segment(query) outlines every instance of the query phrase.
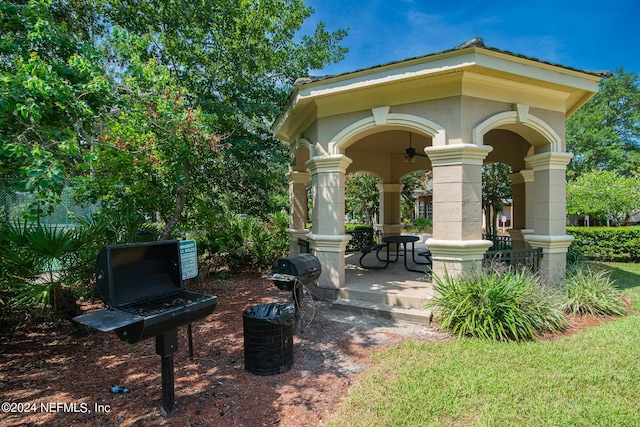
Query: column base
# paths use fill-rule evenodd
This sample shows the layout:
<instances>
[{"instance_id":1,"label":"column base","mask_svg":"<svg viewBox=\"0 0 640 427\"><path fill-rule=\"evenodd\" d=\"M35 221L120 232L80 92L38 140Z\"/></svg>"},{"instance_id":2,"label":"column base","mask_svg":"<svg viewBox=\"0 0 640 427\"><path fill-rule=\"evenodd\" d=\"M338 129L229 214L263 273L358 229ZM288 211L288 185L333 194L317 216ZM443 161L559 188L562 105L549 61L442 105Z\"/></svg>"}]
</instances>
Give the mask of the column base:
<instances>
[{"instance_id":1,"label":"column base","mask_svg":"<svg viewBox=\"0 0 640 427\"><path fill-rule=\"evenodd\" d=\"M347 244L352 237L349 235L320 235L311 233L306 235L311 242L312 248L312 252L319 260L322 268L322 272L318 280L318 288L331 290L335 291L336 296L339 289L345 285L345 253Z\"/></svg>"},{"instance_id":2,"label":"column base","mask_svg":"<svg viewBox=\"0 0 640 427\"><path fill-rule=\"evenodd\" d=\"M492 244L492 241L482 240L436 240L431 238L426 241L426 245L430 249L433 260L433 264L432 273L440 277L447 275L454 277L468 271L481 268L484 255Z\"/></svg>"},{"instance_id":3,"label":"column base","mask_svg":"<svg viewBox=\"0 0 640 427\"><path fill-rule=\"evenodd\" d=\"M306 229L286 229L286 231L289 235L289 243L290 241L289 250L289 255L296 255L302 252L300 249L299 239L307 240L306 236L308 235L310 230Z\"/></svg>"},{"instance_id":4,"label":"column base","mask_svg":"<svg viewBox=\"0 0 640 427\"><path fill-rule=\"evenodd\" d=\"M528 229L509 229L508 232L512 239L513 249L525 249L529 247L528 243L526 241L526 235L533 234L534 230Z\"/></svg>"}]
</instances>

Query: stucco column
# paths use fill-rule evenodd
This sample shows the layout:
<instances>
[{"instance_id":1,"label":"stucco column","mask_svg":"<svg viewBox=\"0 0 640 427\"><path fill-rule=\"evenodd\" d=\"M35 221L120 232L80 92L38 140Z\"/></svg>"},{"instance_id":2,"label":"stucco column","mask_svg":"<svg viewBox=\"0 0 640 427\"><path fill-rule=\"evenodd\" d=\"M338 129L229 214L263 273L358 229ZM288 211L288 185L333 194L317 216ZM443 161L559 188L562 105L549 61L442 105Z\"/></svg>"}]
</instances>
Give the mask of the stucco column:
<instances>
[{"instance_id":1,"label":"stucco column","mask_svg":"<svg viewBox=\"0 0 640 427\"><path fill-rule=\"evenodd\" d=\"M397 183L392 183L390 184L378 184L378 189L380 194L379 217L379 221L378 228L382 231L383 236L400 235L402 230L401 215L401 192L403 188L403 184Z\"/></svg>"},{"instance_id":2,"label":"stucco column","mask_svg":"<svg viewBox=\"0 0 640 427\"><path fill-rule=\"evenodd\" d=\"M322 272L318 282L318 287L333 291L336 298L338 289L345 284L345 252L346 246L351 236L345 234L345 176L346 170L352 160L343 155L328 155L326 156L314 157L306 163L312 178L313 200L312 225L312 233L307 234L312 246L312 251L321 263Z\"/></svg>"},{"instance_id":3,"label":"stucco column","mask_svg":"<svg viewBox=\"0 0 640 427\"><path fill-rule=\"evenodd\" d=\"M289 183L290 211L290 222L287 231L289 235L290 245L290 255L300 254L300 249L298 243L298 239L303 238L310 232L306 227L307 213L307 184L310 178L309 174L305 172L295 171L291 171L286 175Z\"/></svg>"},{"instance_id":4,"label":"stucco column","mask_svg":"<svg viewBox=\"0 0 640 427\"><path fill-rule=\"evenodd\" d=\"M485 252L492 245L490 241L482 240L482 180L481 169L484 159L493 148L488 146L477 146L473 144L456 144L443 146L427 147L425 151L431 160L433 171L433 237L426 242L433 256L433 273L441 277L447 272L451 277L480 266Z\"/></svg>"},{"instance_id":5,"label":"stucco column","mask_svg":"<svg viewBox=\"0 0 640 427\"><path fill-rule=\"evenodd\" d=\"M533 247L540 247L543 251L543 257L540 267L541 278L548 283L558 283L566 277L566 255L567 249L574 237L566 234L566 167L573 155L569 153L562 153L546 152L526 157L525 161L533 167L534 177L535 205L534 226L534 234L525 235L526 241Z\"/></svg>"}]
</instances>

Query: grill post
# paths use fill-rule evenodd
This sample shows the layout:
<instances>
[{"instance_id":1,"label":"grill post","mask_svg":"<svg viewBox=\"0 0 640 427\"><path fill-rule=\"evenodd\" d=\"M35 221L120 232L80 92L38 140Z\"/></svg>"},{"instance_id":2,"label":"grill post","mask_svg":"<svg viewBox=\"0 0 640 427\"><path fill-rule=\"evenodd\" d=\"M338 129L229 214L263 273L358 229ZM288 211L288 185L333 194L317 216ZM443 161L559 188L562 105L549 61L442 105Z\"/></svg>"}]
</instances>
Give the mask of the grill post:
<instances>
[{"instance_id":1,"label":"grill post","mask_svg":"<svg viewBox=\"0 0 640 427\"><path fill-rule=\"evenodd\" d=\"M292 291L292 296L294 301L295 315L295 323L294 330L296 335L299 335L301 331L300 318L300 311L304 295L303 287L297 280Z\"/></svg>"},{"instance_id":2,"label":"grill post","mask_svg":"<svg viewBox=\"0 0 640 427\"><path fill-rule=\"evenodd\" d=\"M162 407L167 416L172 413L175 400L174 385L174 360L173 355L177 352L178 346L178 332L176 327L156 337L156 354L161 355L162 401Z\"/></svg>"}]
</instances>

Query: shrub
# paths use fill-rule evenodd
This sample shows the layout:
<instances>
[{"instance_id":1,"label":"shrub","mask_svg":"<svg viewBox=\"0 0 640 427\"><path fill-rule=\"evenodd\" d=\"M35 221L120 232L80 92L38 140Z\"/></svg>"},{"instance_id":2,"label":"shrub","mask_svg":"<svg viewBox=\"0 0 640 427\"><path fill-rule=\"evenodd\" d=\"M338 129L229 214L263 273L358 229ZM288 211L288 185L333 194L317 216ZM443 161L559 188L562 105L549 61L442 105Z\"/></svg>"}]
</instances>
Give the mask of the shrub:
<instances>
[{"instance_id":1,"label":"shrub","mask_svg":"<svg viewBox=\"0 0 640 427\"><path fill-rule=\"evenodd\" d=\"M432 221L425 217L421 217L416 219L410 224L405 226L405 230L408 232L415 232L417 233L422 232L431 232L433 224Z\"/></svg>"},{"instance_id":2,"label":"shrub","mask_svg":"<svg viewBox=\"0 0 640 427\"><path fill-rule=\"evenodd\" d=\"M38 307L43 311L48 308L53 309L50 314L64 314L70 316L77 314L78 308L76 301L79 295L87 292L86 286L93 276L93 265L97 251L94 247L96 239L99 235L99 229L82 227L71 229L51 227L25 221L3 224L0 251L3 261L0 271L0 290L6 297L4 301L26 313Z\"/></svg>"},{"instance_id":3,"label":"shrub","mask_svg":"<svg viewBox=\"0 0 640 427\"><path fill-rule=\"evenodd\" d=\"M575 249L581 252L586 258L595 260L608 261L635 261L640 259L640 227L634 226L629 227L567 227L567 233L572 235L576 238L572 245Z\"/></svg>"},{"instance_id":4,"label":"shrub","mask_svg":"<svg viewBox=\"0 0 640 427\"><path fill-rule=\"evenodd\" d=\"M582 264L585 260L581 247L574 242L576 241L572 242L567 251L566 260L567 258L567 268L569 269L573 268L578 265Z\"/></svg>"},{"instance_id":5,"label":"shrub","mask_svg":"<svg viewBox=\"0 0 640 427\"><path fill-rule=\"evenodd\" d=\"M265 221L253 216L238 215L227 212L211 220L204 233L198 237L200 252L205 253L200 259L208 265L207 269L214 269L227 268L232 271L237 271L248 268L264 269L271 266L276 259L286 254L289 248L289 239L286 229L288 225L288 214L280 212L272 215Z\"/></svg>"},{"instance_id":6,"label":"shrub","mask_svg":"<svg viewBox=\"0 0 640 427\"><path fill-rule=\"evenodd\" d=\"M587 267L577 268L570 272L563 284L563 301L561 307L565 312L582 315L586 314L599 315L621 315L627 311L621 301L621 294L619 290L615 288L608 272L604 271L595 271Z\"/></svg>"},{"instance_id":7,"label":"shrub","mask_svg":"<svg viewBox=\"0 0 640 427\"><path fill-rule=\"evenodd\" d=\"M421 227L424 228L433 226L432 221L425 217L421 217L419 218L418 218L413 221L413 225L417 227Z\"/></svg>"},{"instance_id":8,"label":"shrub","mask_svg":"<svg viewBox=\"0 0 640 427\"><path fill-rule=\"evenodd\" d=\"M500 341L515 340L533 340L539 334L546 332L558 332L566 327L566 319L555 300L555 295L543 287L538 277L525 271L506 270L502 271L477 272L452 278L446 272L444 278L434 276L435 289L438 295L426 306L431 307L437 306L440 310L439 317L442 328L460 336L468 336Z\"/></svg>"},{"instance_id":9,"label":"shrub","mask_svg":"<svg viewBox=\"0 0 640 427\"><path fill-rule=\"evenodd\" d=\"M374 228L371 226L356 224L347 224L345 229L347 234L351 235L351 238L347 245L346 250L348 252L360 251L362 247L375 244L375 233Z\"/></svg>"}]
</instances>

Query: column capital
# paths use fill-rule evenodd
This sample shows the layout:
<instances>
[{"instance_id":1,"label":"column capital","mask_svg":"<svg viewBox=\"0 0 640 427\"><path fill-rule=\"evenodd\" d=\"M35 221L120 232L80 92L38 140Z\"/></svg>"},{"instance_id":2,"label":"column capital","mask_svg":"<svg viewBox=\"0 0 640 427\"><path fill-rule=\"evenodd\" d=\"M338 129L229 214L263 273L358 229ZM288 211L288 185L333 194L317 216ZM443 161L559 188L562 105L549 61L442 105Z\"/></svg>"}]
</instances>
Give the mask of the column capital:
<instances>
[{"instance_id":1,"label":"column capital","mask_svg":"<svg viewBox=\"0 0 640 427\"><path fill-rule=\"evenodd\" d=\"M352 237L351 235L322 235L310 233L305 236L309 239L314 242L314 246L317 251L330 252L334 252L339 253L344 252L348 243Z\"/></svg>"},{"instance_id":2,"label":"column capital","mask_svg":"<svg viewBox=\"0 0 640 427\"><path fill-rule=\"evenodd\" d=\"M534 170L532 169L523 169L519 172L522 177L524 182L526 183L530 183L534 181Z\"/></svg>"},{"instance_id":3,"label":"column capital","mask_svg":"<svg viewBox=\"0 0 640 427\"><path fill-rule=\"evenodd\" d=\"M515 172L515 173L508 174L508 177L513 185L520 184L524 183L525 181L523 176L519 172Z\"/></svg>"},{"instance_id":4,"label":"column capital","mask_svg":"<svg viewBox=\"0 0 640 427\"><path fill-rule=\"evenodd\" d=\"M534 181L534 173L533 169L523 169L521 171L509 174L508 176L513 184L529 183Z\"/></svg>"},{"instance_id":5,"label":"column capital","mask_svg":"<svg viewBox=\"0 0 640 427\"><path fill-rule=\"evenodd\" d=\"M402 183L391 183L387 184L381 183L376 185L379 191L384 192L401 192L404 186Z\"/></svg>"},{"instance_id":6,"label":"column capital","mask_svg":"<svg viewBox=\"0 0 640 427\"><path fill-rule=\"evenodd\" d=\"M300 229L288 228L285 230L290 236L294 237L298 237L300 238L307 237L310 231L309 229Z\"/></svg>"},{"instance_id":7,"label":"column capital","mask_svg":"<svg viewBox=\"0 0 640 427\"><path fill-rule=\"evenodd\" d=\"M526 234L522 237L533 247L539 247L543 249L543 253L566 253L567 249L571 244L575 237L571 235L544 235Z\"/></svg>"},{"instance_id":8,"label":"column capital","mask_svg":"<svg viewBox=\"0 0 640 427\"><path fill-rule=\"evenodd\" d=\"M566 167L573 157L573 154L564 152L547 152L529 156L524 158L525 162L531 165L533 171L544 170L566 170Z\"/></svg>"},{"instance_id":9,"label":"column capital","mask_svg":"<svg viewBox=\"0 0 640 427\"><path fill-rule=\"evenodd\" d=\"M352 159L342 154L338 154L334 155L326 155L313 157L305 163L310 174L313 175L320 173L340 172L345 174L348 167L352 162Z\"/></svg>"},{"instance_id":10,"label":"column capital","mask_svg":"<svg viewBox=\"0 0 640 427\"><path fill-rule=\"evenodd\" d=\"M296 171L291 170L293 171L289 171L286 175L286 179L287 178L289 183L296 184L304 184L306 185L310 179L310 175L306 172Z\"/></svg>"},{"instance_id":11,"label":"column capital","mask_svg":"<svg viewBox=\"0 0 640 427\"><path fill-rule=\"evenodd\" d=\"M433 146L425 148L425 152L428 156L433 166L471 165L477 165L481 166L488 153L492 151L494 147L483 145L479 146L474 144L453 144L442 146Z\"/></svg>"}]
</instances>

